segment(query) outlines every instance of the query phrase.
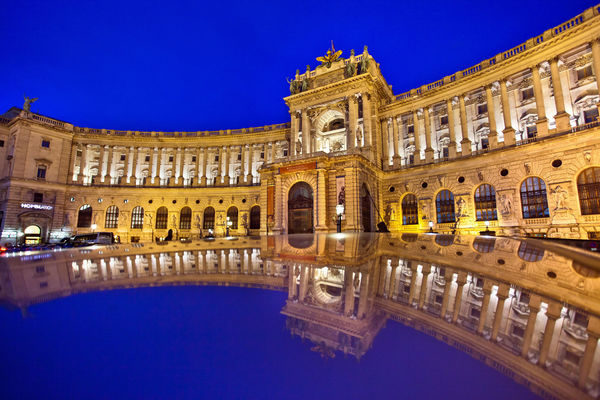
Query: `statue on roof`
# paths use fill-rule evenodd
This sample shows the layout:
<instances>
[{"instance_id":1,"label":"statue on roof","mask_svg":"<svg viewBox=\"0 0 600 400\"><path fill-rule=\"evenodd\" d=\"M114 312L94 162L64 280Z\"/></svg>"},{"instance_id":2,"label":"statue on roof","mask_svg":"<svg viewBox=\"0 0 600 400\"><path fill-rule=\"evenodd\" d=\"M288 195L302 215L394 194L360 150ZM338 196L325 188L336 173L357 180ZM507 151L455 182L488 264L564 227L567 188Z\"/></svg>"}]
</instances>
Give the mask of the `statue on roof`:
<instances>
[{"instance_id":1,"label":"statue on roof","mask_svg":"<svg viewBox=\"0 0 600 400\"><path fill-rule=\"evenodd\" d=\"M31 104L38 100L38 98L31 98L24 95L24 100L23 110L27 112L31 112Z\"/></svg>"},{"instance_id":2,"label":"statue on roof","mask_svg":"<svg viewBox=\"0 0 600 400\"><path fill-rule=\"evenodd\" d=\"M298 82L294 81L296 80L291 80L288 78L286 78L287 81L290 86L289 85L290 94L296 94L298 90Z\"/></svg>"},{"instance_id":3,"label":"statue on roof","mask_svg":"<svg viewBox=\"0 0 600 400\"><path fill-rule=\"evenodd\" d=\"M341 50L337 51L335 50L334 45L332 40L331 43L331 49L327 51L326 55L322 57L317 57L316 60L321 62L321 66L325 65L328 68L330 68L332 63L338 59L341 56L342 52Z\"/></svg>"}]
</instances>

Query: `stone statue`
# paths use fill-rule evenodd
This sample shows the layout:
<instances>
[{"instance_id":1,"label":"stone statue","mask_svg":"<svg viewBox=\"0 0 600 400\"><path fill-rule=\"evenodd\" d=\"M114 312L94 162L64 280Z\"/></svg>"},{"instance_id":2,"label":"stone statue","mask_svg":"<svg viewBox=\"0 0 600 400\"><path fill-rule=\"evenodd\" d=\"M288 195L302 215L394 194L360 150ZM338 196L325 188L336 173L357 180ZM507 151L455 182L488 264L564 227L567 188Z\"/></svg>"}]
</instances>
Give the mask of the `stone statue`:
<instances>
[{"instance_id":1,"label":"stone statue","mask_svg":"<svg viewBox=\"0 0 600 400\"><path fill-rule=\"evenodd\" d=\"M307 91L309 83L307 78L306 80L306 78L302 80L301 85L301 89L300 87L301 92Z\"/></svg>"},{"instance_id":2,"label":"stone statue","mask_svg":"<svg viewBox=\"0 0 600 400\"><path fill-rule=\"evenodd\" d=\"M360 147L362 146L362 142L363 136L362 130L359 128L357 128L356 136L357 146Z\"/></svg>"},{"instance_id":3,"label":"stone statue","mask_svg":"<svg viewBox=\"0 0 600 400\"><path fill-rule=\"evenodd\" d=\"M287 77L286 79L287 81L290 86L289 85L290 94L296 94L297 90L297 82L294 80L289 80Z\"/></svg>"},{"instance_id":4,"label":"stone statue","mask_svg":"<svg viewBox=\"0 0 600 400\"><path fill-rule=\"evenodd\" d=\"M467 215L465 214L464 213L465 200L461 197L460 196L457 202L458 210L457 215L459 218L465 216Z\"/></svg>"},{"instance_id":5,"label":"stone statue","mask_svg":"<svg viewBox=\"0 0 600 400\"><path fill-rule=\"evenodd\" d=\"M296 142L296 150L297 154L301 154L302 152L302 142L299 138Z\"/></svg>"},{"instance_id":6,"label":"stone statue","mask_svg":"<svg viewBox=\"0 0 600 400\"><path fill-rule=\"evenodd\" d=\"M344 72L345 78L348 78L354 76L356 71L356 67L354 63L350 62L349 61L345 68Z\"/></svg>"},{"instance_id":7,"label":"stone statue","mask_svg":"<svg viewBox=\"0 0 600 400\"><path fill-rule=\"evenodd\" d=\"M551 193L553 193L556 206L553 211L562 210L567 210L571 209L567 206L566 202L568 197L568 192L563 188L559 185L557 185L553 190L552 188Z\"/></svg>"},{"instance_id":8,"label":"stone statue","mask_svg":"<svg viewBox=\"0 0 600 400\"><path fill-rule=\"evenodd\" d=\"M38 100L38 98L32 98L25 96L24 97L25 102L24 100L23 110L27 112L31 112L31 104Z\"/></svg>"},{"instance_id":9,"label":"stone statue","mask_svg":"<svg viewBox=\"0 0 600 400\"><path fill-rule=\"evenodd\" d=\"M510 216L512 213L512 201L509 195L505 194L501 194L499 198L500 198L500 202L502 207L501 212L502 216Z\"/></svg>"},{"instance_id":10,"label":"stone statue","mask_svg":"<svg viewBox=\"0 0 600 400\"><path fill-rule=\"evenodd\" d=\"M177 224L176 226L176 222L177 218L176 215L173 214L172 217L172 228L176 228Z\"/></svg>"},{"instance_id":11,"label":"stone statue","mask_svg":"<svg viewBox=\"0 0 600 400\"><path fill-rule=\"evenodd\" d=\"M387 224L385 225L389 225L391 219L392 209L391 205L389 203L386 207L384 217L384 222Z\"/></svg>"},{"instance_id":12,"label":"stone statue","mask_svg":"<svg viewBox=\"0 0 600 400\"><path fill-rule=\"evenodd\" d=\"M367 72L369 63L368 57L368 53L366 53L366 45L365 47L365 54L363 54L363 57L360 63L360 74Z\"/></svg>"}]
</instances>

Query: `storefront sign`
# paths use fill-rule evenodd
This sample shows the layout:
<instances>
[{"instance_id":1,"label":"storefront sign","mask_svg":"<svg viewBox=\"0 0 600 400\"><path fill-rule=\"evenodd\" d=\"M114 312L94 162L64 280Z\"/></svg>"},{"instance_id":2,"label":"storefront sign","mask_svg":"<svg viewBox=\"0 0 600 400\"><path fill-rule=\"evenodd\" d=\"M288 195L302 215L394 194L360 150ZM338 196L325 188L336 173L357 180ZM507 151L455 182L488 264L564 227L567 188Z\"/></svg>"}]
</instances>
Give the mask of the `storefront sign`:
<instances>
[{"instance_id":1,"label":"storefront sign","mask_svg":"<svg viewBox=\"0 0 600 400\"><path fill-rule=\"evenodd\" d=\"M52 210L53 208L53 206L41 204L29 203L21 203L21 208L29 209L46 210Z\"/></svg>"}]
</instances>

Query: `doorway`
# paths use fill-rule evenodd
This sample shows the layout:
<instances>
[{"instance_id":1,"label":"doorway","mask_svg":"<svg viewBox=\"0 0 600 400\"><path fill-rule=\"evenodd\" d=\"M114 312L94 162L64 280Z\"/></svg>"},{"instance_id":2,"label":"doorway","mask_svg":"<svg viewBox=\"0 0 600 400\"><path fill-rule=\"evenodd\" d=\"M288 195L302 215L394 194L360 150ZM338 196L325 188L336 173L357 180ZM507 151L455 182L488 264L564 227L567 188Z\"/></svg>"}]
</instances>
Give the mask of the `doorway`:
<instances>
[{"instance_id":1,"label":"doorway","mask_svg":"<svg viewBox=\"0 0 600 400\"><path fill-rule=\"evenodd\" d=\"M310 185L305 182L298 182L291 187L288 196L288 234L303 233L312 233L314 229L313 216L313 191Z\"/></svg>"},{"instance_id":2,"label":"doorway","mask_svg":"<svg viewBox=\"0 0 600 400\"><path fill-rule=\"evenodd\" d=\"M39 226L35 225L31 225L27 227L26 227L24 231L24 240L26 245L33 245L40 244L41 242L41 229Z\"/></svg>"}]
</instances>

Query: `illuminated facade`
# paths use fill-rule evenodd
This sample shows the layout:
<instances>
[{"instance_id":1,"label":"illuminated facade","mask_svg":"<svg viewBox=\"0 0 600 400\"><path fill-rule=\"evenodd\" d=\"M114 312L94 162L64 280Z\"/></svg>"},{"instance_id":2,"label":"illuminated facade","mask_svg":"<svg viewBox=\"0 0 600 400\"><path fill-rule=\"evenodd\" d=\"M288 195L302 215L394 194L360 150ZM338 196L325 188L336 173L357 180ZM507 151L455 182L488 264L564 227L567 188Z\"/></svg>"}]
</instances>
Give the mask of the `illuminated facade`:
<instances>
[{"instance_id":1,"label":"illuminated facade","mask_svg":"<svg viewBox=\"0 0 600 400\"><path fill-rule=\"evenodd\" d=\"M2 241L54 241L76 232L112 231L124 241L148 241L163 237L196 237L210 230L221 236L228 230L235 235L335 231L341 203L344 207L340 218L342 231L373 231L382 219L392 231L411 232L476 233L488 228L499 234L595 239L600 233L600 142L597 125L599 90L596 78L600 72L600 13L597 5L561 25L463 71L402 94L394 94L368 50L342 58L334 50L321 59L322 65L297 74L290 86L291 96L284 98L292 116L289 123L255 128L207 132L141 132L80 128L61 121L12 108L0 121L0 154Z\"/></svg>"}]
</instances>

